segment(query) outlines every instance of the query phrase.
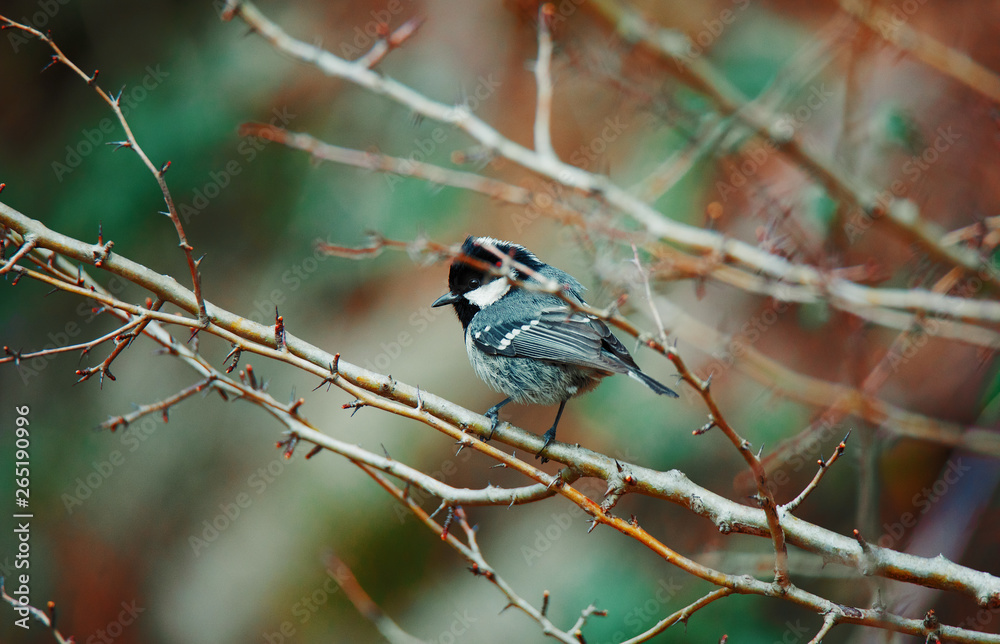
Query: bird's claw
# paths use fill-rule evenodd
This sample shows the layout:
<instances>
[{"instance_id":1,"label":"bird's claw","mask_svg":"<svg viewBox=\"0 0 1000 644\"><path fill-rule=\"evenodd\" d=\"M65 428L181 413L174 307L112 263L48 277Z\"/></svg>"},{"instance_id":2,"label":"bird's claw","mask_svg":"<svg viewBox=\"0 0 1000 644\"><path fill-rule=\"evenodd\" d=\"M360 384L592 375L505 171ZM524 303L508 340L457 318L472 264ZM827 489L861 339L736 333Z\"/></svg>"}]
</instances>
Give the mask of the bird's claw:
<instances>
[{"instance_id":1,"label":"bird's claw","mask_svg":"<svg viewBox=\"0 0 1000 644\"><path fill-rule=\"evenodd\" d=\"M480 437L483 442L487 442L491 440L499 424L498 412L491 409L483 415L490 420L490 429L489 434L484 438Z\"/></svg>"},{"instance_id":2,"label":"bird's claw","mask_svg":"<svg viewBox=\"0 0 1000 644\"><path fill-rule=\"evenodd\" d=\"M539 451L535 454L535 458L540 460L540 464L548 463L549 459L541 455L555 440L555 429L554 427L547 430L543 436L544 441L542 446Z\"/></svg>"}]
</instances>

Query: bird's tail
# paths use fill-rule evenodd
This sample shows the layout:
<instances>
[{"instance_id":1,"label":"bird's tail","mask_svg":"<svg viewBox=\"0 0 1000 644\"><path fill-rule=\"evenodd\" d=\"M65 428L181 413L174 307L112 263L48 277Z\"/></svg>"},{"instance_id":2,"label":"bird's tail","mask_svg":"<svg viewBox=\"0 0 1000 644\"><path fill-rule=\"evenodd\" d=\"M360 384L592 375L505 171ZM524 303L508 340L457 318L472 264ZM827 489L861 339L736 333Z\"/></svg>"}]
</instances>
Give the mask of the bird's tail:
<instances>
[{"instance_id":1,"label":"bird's tail","mask_svg":"<svg viewBox=\"0 0 1000 644\"><path fill-rule=\"evenodd\" d=\"M629 376L641 382L658 394L665 395L675 398L679 397L678 393L642 372L638 370L630 370L628 373Z\"/></svg>"}]
</instances>

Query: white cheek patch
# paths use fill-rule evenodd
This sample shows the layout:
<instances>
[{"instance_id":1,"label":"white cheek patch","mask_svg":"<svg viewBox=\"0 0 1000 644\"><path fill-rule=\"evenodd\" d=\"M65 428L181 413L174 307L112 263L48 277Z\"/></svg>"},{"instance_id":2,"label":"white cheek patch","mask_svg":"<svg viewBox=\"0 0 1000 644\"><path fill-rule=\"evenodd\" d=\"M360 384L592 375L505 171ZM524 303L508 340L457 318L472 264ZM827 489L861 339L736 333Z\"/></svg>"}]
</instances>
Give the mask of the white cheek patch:
<instances>
[{"instance_id":1,"label":"white cheek patch","mask_svg":"<svg viewBox=\"0 0 1000 644\"><path fill-rule=\"evenodd\" d=\"M496 302L510 290L510 285L506 279L500 279L496 279L480 287L465 294L464 297L471 303L480 308L484 308Z\"/></svg>"}]
</instances>

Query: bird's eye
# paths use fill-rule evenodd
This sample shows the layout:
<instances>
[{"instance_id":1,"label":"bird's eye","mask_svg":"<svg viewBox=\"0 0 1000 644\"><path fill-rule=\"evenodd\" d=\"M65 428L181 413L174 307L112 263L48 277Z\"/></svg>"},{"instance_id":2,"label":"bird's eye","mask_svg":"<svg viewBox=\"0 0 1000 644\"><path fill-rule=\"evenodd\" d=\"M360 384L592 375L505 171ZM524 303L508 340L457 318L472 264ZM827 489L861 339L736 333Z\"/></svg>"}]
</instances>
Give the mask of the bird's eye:
<instances>
[{"instance_id":1,"label":"bird's eye","mask_svg":"<svg viewBox=\"0 0 1000 644\"><path fill-rule=\"evenodd\" d=\"M480 285L480 280L476 278L473 278L469 280L468 285L470 290L474 290L478 288Z\"/></svg>"}]
</instances>

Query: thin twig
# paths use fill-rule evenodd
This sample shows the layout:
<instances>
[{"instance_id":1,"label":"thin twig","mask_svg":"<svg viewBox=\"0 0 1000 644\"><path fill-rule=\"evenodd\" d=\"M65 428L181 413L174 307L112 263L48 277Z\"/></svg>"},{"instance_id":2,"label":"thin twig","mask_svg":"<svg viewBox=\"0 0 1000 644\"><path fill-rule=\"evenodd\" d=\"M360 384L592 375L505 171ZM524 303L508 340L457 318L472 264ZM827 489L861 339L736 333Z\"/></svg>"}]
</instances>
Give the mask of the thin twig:
<instances>
[{"instance_id":1,"label":"thin twig","mask_svg":"<svg viewBox=\"0 0 1000 644\"><path fill-rule=\"evenodd\" d=\"M822 626L815 636L810 640L809 644L820 644L825 636L827 635L838 622L838 614L834 612L825 614Z\"/></svg>"},{"instance_id":2,"label":"thin twig","mask_svg":"<svg viewBox=\"0 0 1000 644\"><path fill-rule=\"evenodd\" d=\"M697 611L711 603L734 593L734 589L726 588L721 588L710 592L694 602L668 616L643 633L620 643L623 644L639 644L650 640L677 622L682 622L686 624L687 620Z\"/></svg>"},{"instance_id":3,"label":"thin twig","mask_svg":"<svg viewBox=\"0 0 1000 644\"><path fill-rule=\"evenodd\" d=\"M551 73L551 63L553 51L553 43L551 29L551 20L555 13L555 6L550 3L542 3L538 11L538 54L534 69L536 79L537 93L534 126L534 147L536 152L544 158L557 161L557 157L552 145L551 136L551 119L553 92Z\"/></svg>"},{"instance_id":4,"label":"thin twig","mask_svg":"<svg viewBox=\"0 0 1000 644\"><path fill-rule=\"evenodd\" d=\"M126 427L137 420L147 415L159 412L166 416L167 411L178 403L194 395L203 391L217 380L216 374L210 374L205 379L155 403L139 406L130 413L110 418L100 424L100 428L116 431L119 426Z\"/></svg>"},{"instance_id":5,"label":"thin twig","mask_svg":"<svg viewBox=\"0 0 1000 644\"><path fill-rule=\"evenodd\" d=\"M76 640L71 636L67 640L55 626L54 612L55 606L54 602L49 602L49 612L48 613L29 604L25 605L6 592L4 581L4 577L0 575L0 599L8 603L17 611L25 611L34 619L50 630L55 640L60 644L72 644Z\"/></svg>"},{"instance_id":6,"label":"thin twig","mask_svg":"<svg viewBox=\"0 0 1000 644\"><path fill-rule=\"evenodd\" d=\"M898 18L896 14L874 3L861 0L839 0L838 4L841 9L861 22L865 27L908 54L975 91L994 103L1000 103L1000 76L972 59L966 54L949 47L925 33L919 31Z\"/></svg>"},{"instance_id":7,"label":"thin twig","mask_svg":"<svg viewBox=\"0 0 1000 644\"><path fill-rule=\"evenodd\" d=\"M198 263L193 256L193 247L189 244L170 191L164 177L166 171L170 165L169 161L158 167L154 165L138 142L120 106L121 90L116 96L102 89L96 81L99 70L95 71L93 75L88 75L69 59L50 37L28 25L24 25L4 16L0 15L0 20L6 27L20 30L32 35L42 41L54 52L53 61L64 64L96 91L103 101L111 108L125 133L126 141L119 143L119 147L125 147L133 150L154 177L160 189L167 207L167 214L174 226L179 240L179 244L185 255L191 276L194 293L198 303L199 319L205 324L208 320L208 314L203 296ZM100 258L91 258L90 263L104 261Z\"/></svg>"},{"instance_id":8,"label":"thin twig","mask_svg":"<svg viewBox=\"0 0 1000 644\"><path fill-rule=\"evenodd\" d=\"M325 565L329 574L336 582L361 615L370 621L380 633L384 637L392 644L418 644L422 641L406 632L393 620L372 599L360 584L351 570L344 562L333 553L329 553L326 557Z\"/></svg>"},{"instance_id":9,"label":"thin twig","mask_svg":"<svg viewBox=\"0 0 1000 644\"><path fill-rule=\"evenodd\" d=\"M472 438L470 433L485 437L489 431L488 420L423 391L418 409L416 388L340 360L335 374L330 375L333 356L289 334L285 353L274 348L273 327L253 323L221 309L205 331L254 353L295 366L332 383L371 406L420 421L460 441L472 442L472 447L547 486L556 480L533 466ZM862 555L857 545L844 544L845 538L785 515L783 528L792 536L793 542L829 556L831 561L858 563L863 557L870 573L963 591L984 603L1000 597L1000 579L937 558L930 560L869 546ZM677 472L660 473L630 465L637 491L681 502L698 513L708 515L729 531L746 531L752 534L770 534L769 523L764 512L736 504L687 482ZM712 583L742 593L775 596L775 585L740 575L728 575L706 567L675 552L633 522L605 514L599 505L570 485L557 485L558 492L588 513L596 525L606 525L642 543L666 561ZM152 318L193 328L199 325L198 319L154 311L123 302L96 288L85 273L80 273L70 264L62 271L65 281L47 273L17 267L18 273L98 301L121 314L147 315ZM295 412L294 403L278 403L256 388L226 380L220 383L267 410L303 439L334 448L357 459L375 462L371 454L354 446L342 446L305 423ZM115 253L101 267L143 285L161 299L190 312L198 310L193 294L172 280ZM71 259L89 255L91 246L56 233L0 204L0 217L14 233L36 233L41 247L55 249ZM570 463L586 475L609 479L615 460L558 442L550 447L550 455ZM922 621L852 608L843 621L911 633L922 633ZM159 324L149 323L145 332L207 376L214 371L201 358L163 333ZM836 607L831 602L792 585L777 595L822 615ZM505 425L494 437L523 449L540 444L540 437ZM958 641L975 641L969 631L943 626L941 633Z\"/></svg>"},{"instance_id":10,"label":"thin twig","mask_svg":"<svg viewBox=\"0 0 1000 644\"><path fill-rule=\"evenodd\" d=\"M821 460L818 461L819 468L815 476L796 498L782 506L782 510L788 513L792 513L816 488L824 475L838 458L843 454L846 448L846 442L849 437L851 432L849 431L838 445L829 459L825 461Z\"/></svg>"},{"instance_id":11,"label":"thin twig","mask_svg":"<svg viewBox=\"0 0 1000 644\"><path fill-rule=\"evenodd\" d=\"M864 217L884 221L898 234L919 244L931 255L941 260L979 274L981 278L995 288L1000 287L1000 272L992 264L984 263L978 254L968 249L946 247L940 243L940 231L923 216L911 201L894 197L884 204L878 201L878 191L860 178L847 174L834 163L818 156L809 150L794 132L789 136L777 136L781 116L759 106L747 109L750 101L728 78L703 56L689 57L693 45L686 36L659 26L620 0L592 0L590 5L614 25L626 40L641 43L670 62L680 62L678 76L709 96L723 114L734 116L758 137L772 142L780 152L814 176L832 196L843 199L847 208ZM670 237L636 211L652 232ZM766 272L764 258L754 258ZM725 250L732 252L737 247L733 246Z\"/></svg>"},{"instance_id":12,"label":"thin twig","mask_svg":"<svg viewBox=\"0 0 1000 644\"><path fill-rule=\"evenodd\" d=\"M683 224L669 219L634 194L612 183L608 178L544 156L511 141L466 109L434 101L397 81L290 36L249 2L230 0L223 17L239 16L277 49L317 67L327 74L343 78L397 101L425 117L460 128L485 148L564 186L591 196L599 195L603 202L641 223L651 235L700 251L714 254L721 261L742 265L760 273L762 277L779 282L804 285L836 306L866 309L877 306L987 322L1000 322L1000 303L927 293L916 289L880 289L857 284L815 267L794 263L776 254L714 231ZM936 256L979 273L984 281L1000 287L1000 274L969 249L942 248L930 227L890 204L883 216L926 247ZM759 110L741 108L747 101L722 77L712 76L715 98L727 98L724 107L746 121L760 136L768 136L772 124L758 115ZM845 194L866 208L875 208L868 198L860 196L862 189L817 158L792 156L814 172L838 195ZM345 157L355 157L349 163L366 167L361 151L344 152ZM781 150L806 155L793 141L783 144ZM652 29L643 35L652 38L657 31ZM594 4L603 11L604 1Z\"/></svg>"},{"instance_id":13,"label":"thin twig","mask_svg":"<svg viewBox=\"0 0 1000 644\"><path fill-rule=\"evenodd\" d=\"M253 136L277 142L288 147L305 151L316 158L370 170L418 178L433 184L450 186L469 190L516 205L525 205L531 202L531 192L523 188L473 173L446 168L429 163L406 158L394 157L376 152L355 150L325 143L308 134L289 131L269 124L257 123L244 123L239 131L242 136Z\"/></svg>"}]
</instances>

